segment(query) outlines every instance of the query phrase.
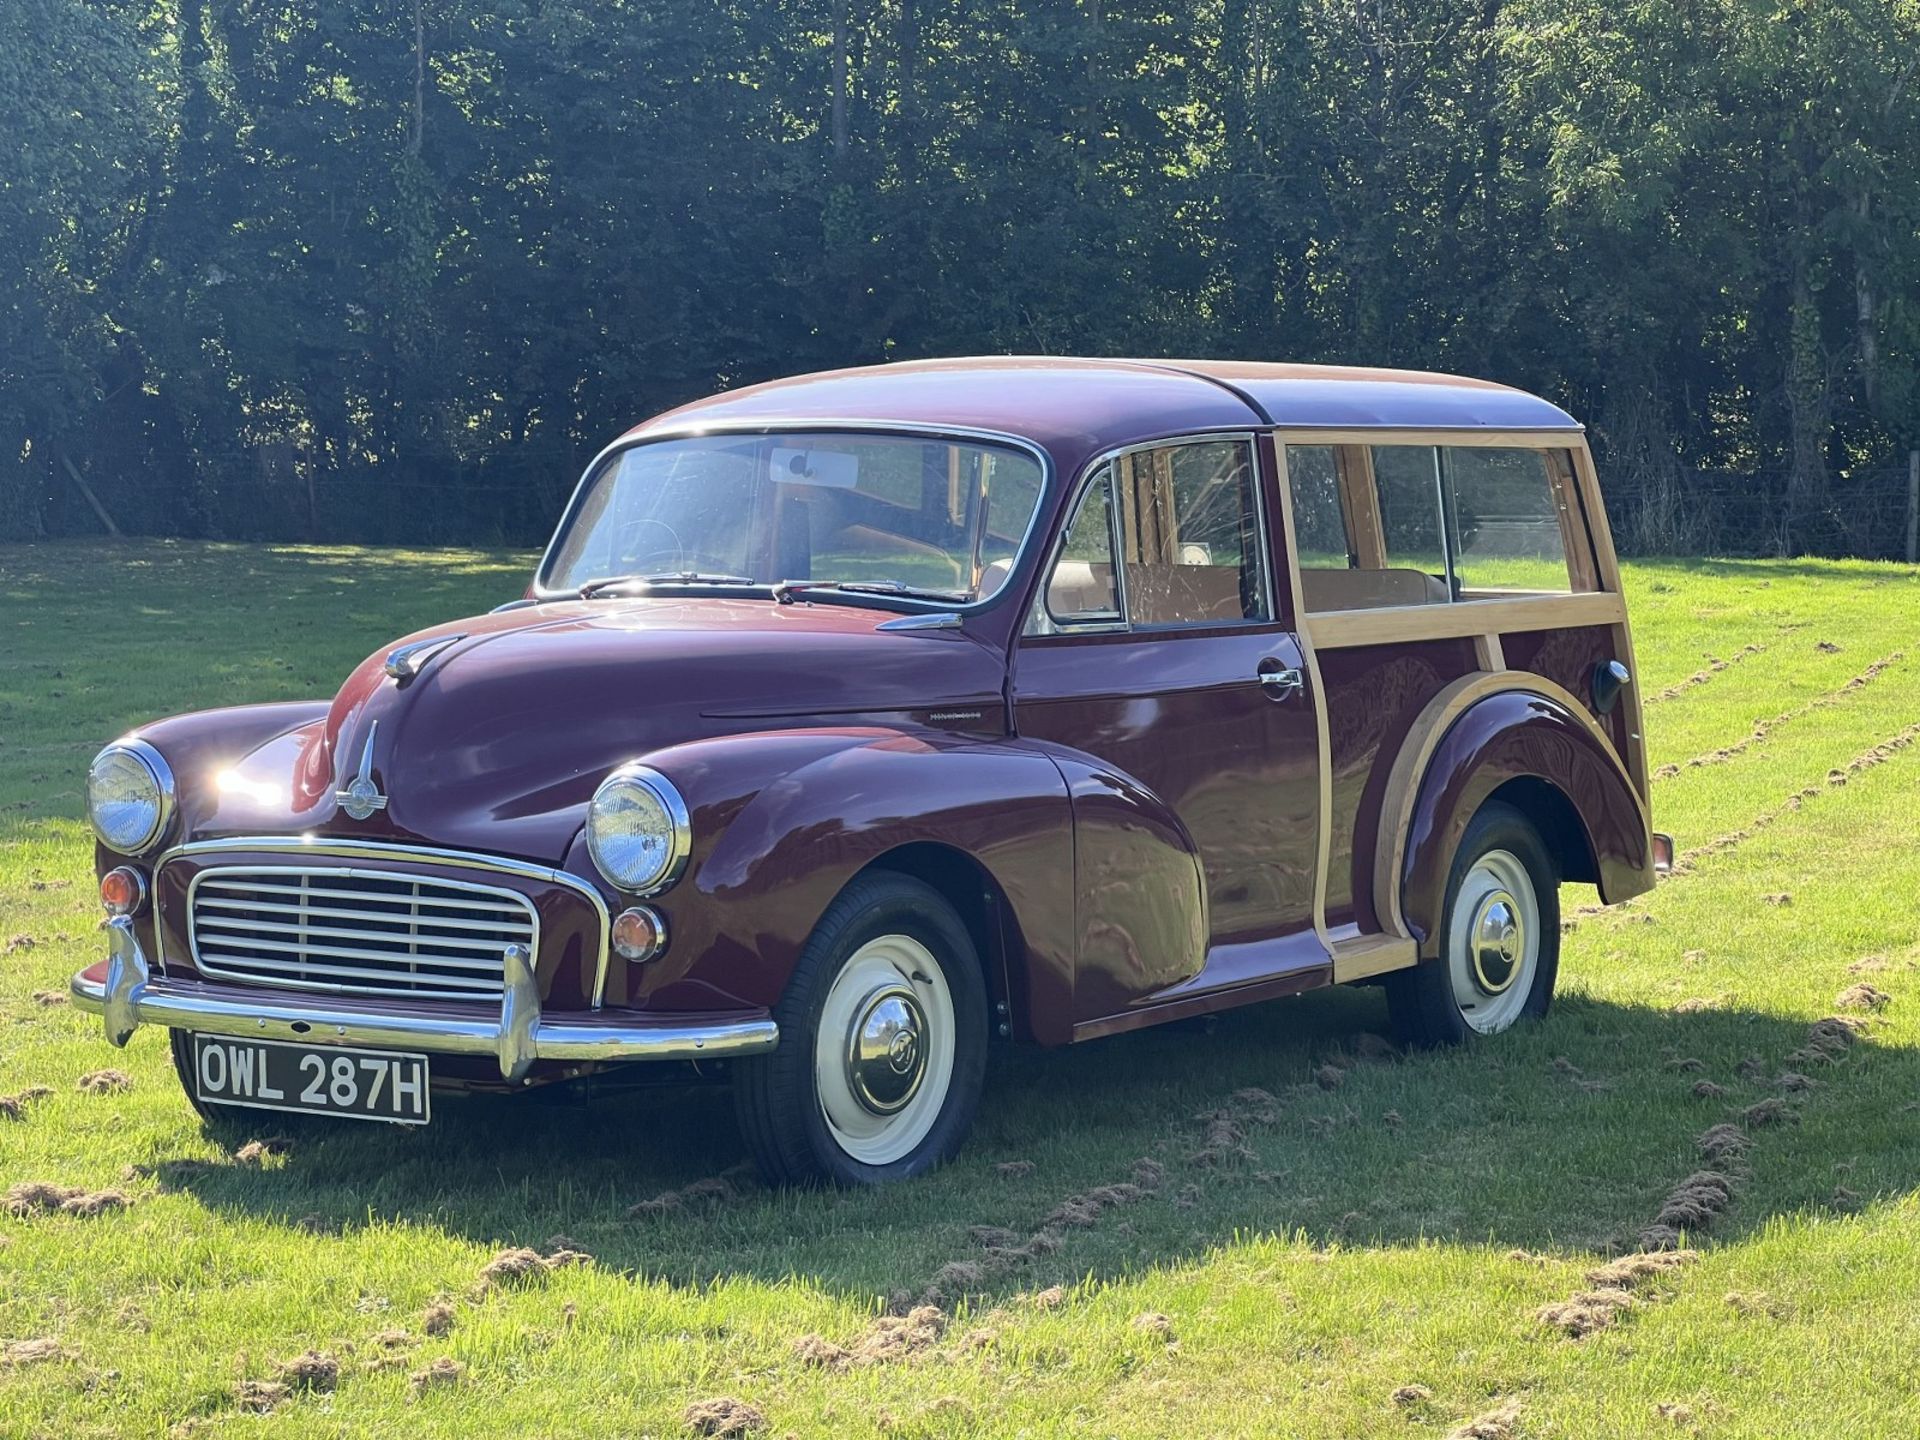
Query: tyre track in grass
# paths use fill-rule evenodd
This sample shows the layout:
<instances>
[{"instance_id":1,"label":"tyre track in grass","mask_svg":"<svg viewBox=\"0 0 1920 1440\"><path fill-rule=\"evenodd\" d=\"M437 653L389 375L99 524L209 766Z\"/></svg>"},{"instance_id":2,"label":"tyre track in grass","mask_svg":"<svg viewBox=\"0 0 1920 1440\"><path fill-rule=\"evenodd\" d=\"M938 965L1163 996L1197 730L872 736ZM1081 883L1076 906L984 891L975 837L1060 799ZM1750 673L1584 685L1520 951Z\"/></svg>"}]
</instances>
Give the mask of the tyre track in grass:
<instances>
[{"instance_id":1,"label":"tyre track in grass","mask_svg":"<svg viewBox=\"0 0 1920 1440\"><path fill-rule=\"evenodd\" d=\"M1799 812L1808 802L1845 785L1901 754L1920 739L1920 722L1911 723L1829 771L1824 779L1804 786L1759 813L1743 826L1678 853L1666 885L1694 873L1702 862L1734 851L1785 817ZM1582 919L1632 911L1646 896L1638 896L1620 905L1589 903L1563 912L1562 933L1571 933ZM1645 915L1634 915L1634 919L1647 920Z\"/></svg>"},{"instance_id":2,"label":"tyre track in grass","mask_svg":"<svg viewBox=\"0 0 1920 1440\"><path fill-rule=\"evenodd\" d=\"M1671 700L1708 683L1722 673L1752 656L1764 653L1770 648L1767 643L1751 642L1725 658L1712 658L1707 666L1687 677L1664 688L1645 700L1645 706L1650 706Z\"/></svg>"},{"instance_id":3,"label":"tyre track in grass","mask_svg":"<svg viewBox=\"0 0 1920 1440\"><path fill-rule=\"evenodd\" d=\"M1671 1187L1650 1222L1640 1229L1630 1252L1585 1273L1586 1288L1538 1307L1533 1316L1538 1325L1574 1342L1613 1328L1651 1306L1675 1297L1665 1281L1701 1258L1702 1252L1686 1245L1710 1236L1754 1178L1756 1160L1764 1159L1763 1133L1799 1122L1804 1106L1821 1102L1817 1084L1796 1069L1781 1069L1770 1088L1784 1091L1729 1110L1730 1118L1709 1126L1694 1138L1699 1166ZM1824 1067L1836 1077L1853 1057L1869 1023L1855 1017L1829 1016L1811 1023L1802 1046L1768 1066L1753 1056L1738 1067L1740 1081L1758 1085L1769 1069L1781 1066ZM1829 1204L1842 1211L1858 1208L1859 1196L1837 1185ZM1765 1297L1727 1296L1739 1308L1765 1308ZM1684 1061L1667 1066L1683 1076L1701 1068L1699 1061ZM1716 1085L1706 1093L1696 1084L1692 1093L1723 1097L1730 1092Z\"/></svg>"},{"instance_id":4,"label":"tyre track in grass","mask_svg":"<svg viewBox=\"0 0 1920 1440\"><path fill-rule=\"evenodd\" d=\"M1254 1158L1247 1139L1251 1129L1279 1124L1281 1098L1251 1086L1234 1092L1224 1103L1196 1114L1188 1124L1174 1129L1128 1166L1126 1176L1075 1191L1059 1199L1037 1223L1020 1229L977 1223L966 1230L977 1251L972 1257L946 1261L916 1290L900 1289L888 1297L888 1310L842 1344L812 1332L798 1336L790 1346L791 1357L802 1366L838 1371L917 1360L944 1346L966 1355L988 1348L1014 1303L1046 1311L1066 1302L1065 1288L1056 1284L1023 1299L994 1306L963 1336L950 1333L954 1310L968 1297L1064 1250L1074 1237L1089 1233L1120 1209L1162 1197L1177 1207L1195 1203L1197 1184L1172 1191L1173 1179L1221 1172ZM1293 1089L1311 1095L1313 1087L1303 1083ZM1004 1169L1011 1178L1027 1171Z\"/></svg>"},{"instance_id":5,"label":"tyre track in grass","mask_svg":"<svg viewBox=\"0 0 1920 1440\"><path fill-rule=\"evenodd\" d=\"M1745 826L1682 852L1675 858L1674 875L1689 873L1703 860L1732 851L1786 816L1796 813L1809 801L1829 790L1841 787L1910 748L1920 736L1920 721L1906 725L1886 738L1851 758L1845 765L1831 769L1823 780L1805 786L1758 815Z\"/></svg>"},{"instance_id":6,"label":"tyre track in grass","mask_svg":"<svg viewBox=\"0 0 1920 1440\"><path fill-rule=\"evenodd\" d=\"M1819 709L1839 703L1869 686L1888 669L1905 658L1904 652L1896 650L1874 662L1842 685L1757 723L1749 734L1732 744L1684 761L1663 765L1654 772L1654 779L1673 778L1684 771L1727 763L1768 738L1776 730Z\"/></svg>"}]
</instances>

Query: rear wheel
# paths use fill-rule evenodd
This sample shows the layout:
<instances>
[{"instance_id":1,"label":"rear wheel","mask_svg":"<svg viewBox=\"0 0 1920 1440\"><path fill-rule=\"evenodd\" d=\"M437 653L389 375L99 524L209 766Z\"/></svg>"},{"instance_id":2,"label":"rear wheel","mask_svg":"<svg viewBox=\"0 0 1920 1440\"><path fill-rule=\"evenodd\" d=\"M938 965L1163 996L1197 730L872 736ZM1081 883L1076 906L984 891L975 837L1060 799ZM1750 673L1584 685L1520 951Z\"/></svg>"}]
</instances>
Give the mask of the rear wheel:
<instances>
[{"instance_id":1,"label":"rear wheel","mask_svg":"<svg viewBox=\"0 0 1920 1440\"><path fill-rule=\"evenodd\" d=\"M1556 983L1559 948L1558 874L1550 853L1525 815L1497 801L1482 808L1467 828L1452 866L1440 923L1440 954L1388 978L1389 1005L1395 1027L1404 1043L1426 1046L1461 1043L1474 1036L1501 1033L1519 1020L1545 1015Z\"/></svg>"},{"instance_id":2,"label":"rear wheel","mask_svg":"<svg viewBox=\"0 0 1920 1440\"><path fill-rule=\"evenodd\" d=\"M979 958L965 925L938 891L911 877L879 873L858 878L836 899L811 936L775 1014L781 1033L777 1050L735 1063L734 1088L740 1126L758 1167L770 1183L876 1184L924 1173L956 1154L972 1122L984 1074L987 1036L986 996Z\"/></svg>"}]
</instances>

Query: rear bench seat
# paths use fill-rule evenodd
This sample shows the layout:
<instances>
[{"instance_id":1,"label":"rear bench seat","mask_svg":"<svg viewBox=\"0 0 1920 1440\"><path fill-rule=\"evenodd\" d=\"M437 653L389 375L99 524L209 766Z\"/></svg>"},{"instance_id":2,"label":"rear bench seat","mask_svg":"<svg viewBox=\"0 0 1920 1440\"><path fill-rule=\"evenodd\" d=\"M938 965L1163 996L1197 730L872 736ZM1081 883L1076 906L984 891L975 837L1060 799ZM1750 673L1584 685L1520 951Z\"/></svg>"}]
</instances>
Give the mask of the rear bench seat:
<instances>
[{"instance_id":1,"label":"rear bench seat","mask_svg":"<svg viewBox=\"0 0 1920 1440\"><path fill-rule=\"evenodd\" d=\"M1301 569L1300 578L1304 603L1308 613L1440 603L1446 603L1449 599L1445 583L1424 572L1411 569Z\"/></svg>"}]
</instances>

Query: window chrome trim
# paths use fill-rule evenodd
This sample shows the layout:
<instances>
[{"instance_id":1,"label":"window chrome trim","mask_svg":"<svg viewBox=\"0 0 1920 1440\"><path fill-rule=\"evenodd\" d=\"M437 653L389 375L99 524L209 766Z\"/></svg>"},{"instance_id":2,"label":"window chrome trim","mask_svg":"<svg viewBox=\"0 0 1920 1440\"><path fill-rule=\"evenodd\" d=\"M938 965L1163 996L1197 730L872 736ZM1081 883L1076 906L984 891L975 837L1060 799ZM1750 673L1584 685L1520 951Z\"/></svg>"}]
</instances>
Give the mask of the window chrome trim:
<instances>
[{"instance_id":1,"label":"window chrome trim","mask_svg":"<svg viewBox=\"0 0 1920 1440\"><path fill-rule=\"evenodd\" d=\"M1118 447L1093 456L1082 468L1069 520L1060 527L1041 573L1041 588L1033 600L1057 629L1039 633L1023 625L1022 638L1048 638L1052 635L1110 633L1160 634L1183 630L1240 625L1279 624L1272 540L1261 472L1258 439L1261 429L1239 429L1177 434ZM1045 586L1064 549L1065 538L1092 486L1115 461L1128 455L1212 442L1238 443L1246 447L1255 511L1257 557L1262 574L1262 589L1269 613L1265 619L1218 622L1170 622L1141 628L1132 619L1126 583L1126 565L1120 541L1122 497L1116 492L1109 507L1117 588L1121 605L1121 620L1073 624L1056 620L1046 608Z\"/></svg>"},{"instance_id":2,"label":"window chrome trim","mask_svg":"<svg viewBox=\"0 0 1920 1440\"><path fill-rule=\"evenodd\" d=\"M1113 487L1110 462L1105 462L1085 478L1049 551L1023 634L1041 636L1063 634L1122 633L1129 630L1118 515L1119 503ZM1093 491L1104 483L1108 486L1108 540L1118 614L1112 618L1062 619L1052 612L1049 601L1051 578L1064 557L1065 543L1080 519ZM1031 629L1034 620L1043 616L1048 630Z\"/></svg>"},{"instance_id":3,"label":"window chrome trim","mask_svg":"<svg viewBox=\"0 0 1920 1440\"><path fill-rule=\"evenodd\" d=\"M624 435L602 449L587 465L559 518L534 574L533 596L536 601L577 599L577 592L567 588L552 589L547 582L562 539L575 520L591 483L604 463L626 451L657 442L732 435L833 434L873 435L970 442L1012 449L1033 459L1040 467L1040 483L1032 511L1012 557L1006 581L992 595L960 605L950 600L924 601L931 609L963 615L981 612L1001 603L1015 587L1022 562L1026 560L1057 477L1051 455L1035 441L1012 433L961 425L925 424L909 421L875 421L826 416L675 424Z\"/></svg>"},{"instance_id":4,"label":"window chrome trim","mask_svg":"<svg viewBox=\"0 0 1920 1440\"><path fill-rule=\"evenodd\" d=\"M1448 604L1458 603L1459 587L1455 563L1457 541L1456 520L1453 504L1451 468L1446 459L1447 447L1434 445L1431 449L1436 507L1436 521L1439 529Z\"/></svg>"},{"instance_id":5,"label":"window chrome trim","mask_svg":"<svg viewBox=\"0 0 1920 1440\"><path fill-rule=\"evenodd\" d=\"M89 763L85 800L89 828L104 847L114 853L136 858L148 852L166 833L177 807L177 784L170 766L161 753L147 740L124 736L102 748ZM108 843L94 823L90 781L92 769L105 756L116 751L130 755L144 766L155 783L158 793L156 820L151 830L137 845L125 850Z\"/></svg>"},{"instance_id":6,"label":"window chrome trim","mask_svg":"<svg viewBox=\"0 0 1920 1440\"><path fill-rule=\"evenodd\" d=\"M361 996L374 1000L420 998L405 990L382 990L325 981L299 981L225 969L219 962L208 964L201 956L196 897L203 882L243 876L332 877L406 882L410 878L395 871L351 866L207 866L197 871L188 885L186 925L188 951L197 972L212 978L246 986L254 985L303 992ZM473 881L433 877L428 882L467 892L500 898L508 906L520 906L530 920L531 934L529 948L536 961L540 951L540 920L537 907L526 897L518 892ZM492 1003L494 996L479 993L470 998L478 1002ZM444 1002L453 996L432 997ZM503 968L502 989L507 982Z\"/></svg>"},{"instance_id":7,"label":"window chrome trim","mask_svg":"<svg viewBox=\"0 0 1920 1440\"><path fill-rule=\"evenodd\" d=\"M163 868L174 860L209 854L260 854L311 855L350 860L396 861L496 873L556 885L576 892L593 907L600 929L590 1009L603 1009L610 952L611 913L606 901L595 886L572 873L536 863L480 853L376 841L339 840L327 837L282 835L212 839L179 845L163 853L155 863L155 884ZM156 958L164 971L164 925L156 925Z\"/></svg>"}]
</instances>

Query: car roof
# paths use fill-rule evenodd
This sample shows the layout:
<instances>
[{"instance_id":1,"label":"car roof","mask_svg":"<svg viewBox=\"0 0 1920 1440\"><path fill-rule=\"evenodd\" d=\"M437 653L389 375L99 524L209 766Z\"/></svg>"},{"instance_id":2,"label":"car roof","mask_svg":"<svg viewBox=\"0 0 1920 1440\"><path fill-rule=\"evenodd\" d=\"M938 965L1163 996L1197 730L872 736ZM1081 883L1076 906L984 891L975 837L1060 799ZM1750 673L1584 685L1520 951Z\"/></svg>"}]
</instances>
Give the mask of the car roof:
<instances>
[{"instance_id":1,"label":"car roof","mask_svg":"<svg viewBox=\"0 0 1920 1440\"><path fill-rule=\"evenodd\" d=\"M1001 356L914 361L805 374L732 390L669 411L629 432L634 437L662 431L842 421L876 425L892 423L990 431L1027 438L1056 452L1081 456L1174 434L1274 426L1311 429L1534 430L1579 432L1579 422L1545 399L1493 382L1431 372L1245 361Z\"/></svg>"}]
</instances>

